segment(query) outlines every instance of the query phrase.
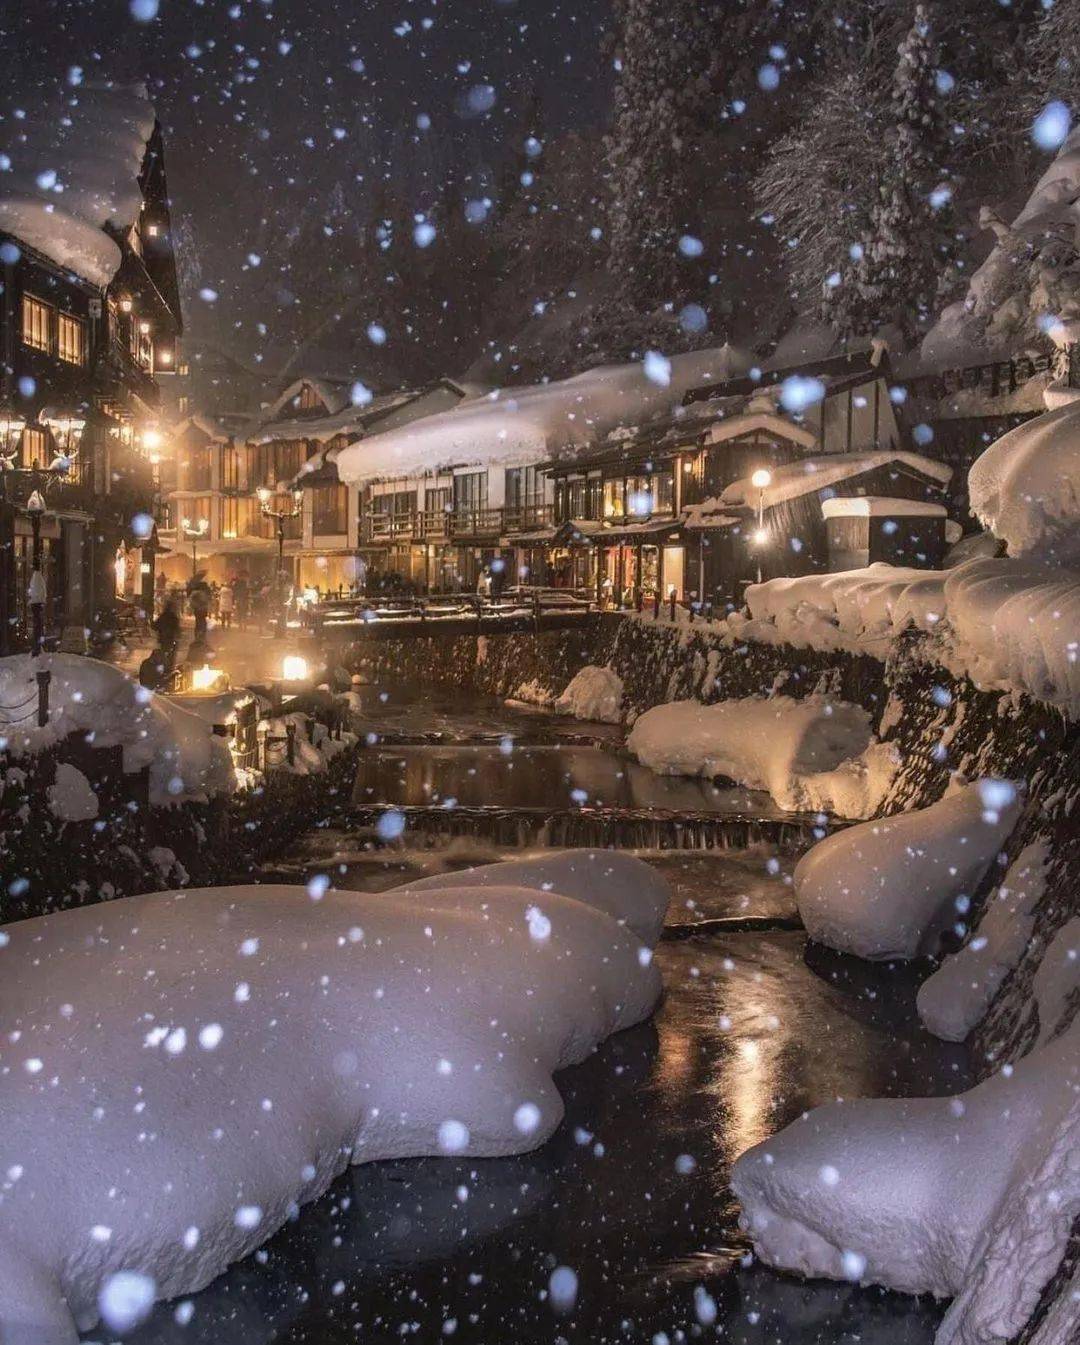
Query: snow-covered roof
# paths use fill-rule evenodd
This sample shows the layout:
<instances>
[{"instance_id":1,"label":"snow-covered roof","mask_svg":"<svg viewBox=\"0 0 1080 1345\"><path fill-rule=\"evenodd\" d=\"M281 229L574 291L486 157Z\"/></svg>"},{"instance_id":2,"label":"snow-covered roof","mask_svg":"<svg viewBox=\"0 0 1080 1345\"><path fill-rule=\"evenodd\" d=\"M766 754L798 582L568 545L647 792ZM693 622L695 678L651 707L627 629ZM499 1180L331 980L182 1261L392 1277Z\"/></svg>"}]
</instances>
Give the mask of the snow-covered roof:
<instances>
[{"instance_id":1,"label":"snow-covered roof","mask_svg":"<svg viewBox=\"0 0 1080 1345\"><path fill-rule=\"evenodd\" d=\"M674 356L669 361L658 355L639 363L599 367L568 379L517 388L505 388L396 430L373 436L343 449L336 457L341 480L356 485L380 477L417 475L456 465L505 465L539 463L564 448L594 444L619 426L634 426L674 411L687 391L710 381L720 382L733 376L732 353L727 347Z\"/></svg>"},{"instance_id":2,"label":"snow-covered roof","mask_svg":"<svg viewBox=\"0 0 1080 1345\"><path fill-rule=\"evenodd\" d=\"M1010 554L1021 555L1050 545L1059 551L1071 532L1070 555L1076 551L1080 526L1080 403L1075 402L1027 421L1008 432L983 452L969 470L968 481L972 512L997 536L1007 543Z\"/></svg>"},{"instance_id":3,"label":"snow-covered roof","mask_svg":"<svg viewBox=\"0 0 1080 1345\"><path fill-rule=\"evenodd\" d=\"M322 417L301 417L264 421L256 425L247 437L253 443L263 443L275 440L304 439L325 443L339 436L361 436L373 421L407 403L419 395L416 391L404 391L373 398L358 405L347 404L344 408Z\"/></svg>"},{"instance_id":4,"label":"snow-covered roof","mask_svg":"<svg viewBox=\"0 0 1080 1345\"><path fill-rule=\"evenodd\" d=\"M196 414L183 419L171 428L171 438L178 439L183 437L189 429L195 429L199 431L209 439L215 442L226 442L234 436L227 428L216 420L208 416L200 414Z\"/></svg>"},{"instance_id":5,"label":"snow-covered roof","mask_svg":"<svg viewBox=\"0 0 1080 1345\"><path fill-rule=\"evenodd\" d=\"M898 516L947 517L946 506L937 503L894 497L866 496L836 497L822 501L822 513L825 518L842 517L894 517Z\"/></svg>"},{"instance_id":6,"label":"snow-covered roof","mask_svg":"<svg viewBox=\"0 0 1080 1345\"><path fill-rule=\"evenodd\" d=\"M123 231L136 220L142 199L138 180L155 117L144 86L92 83L61 87L58 82L8 92L0 107L0 204L0 229L103 290L110 284L121 262L121 250L104 231L106 224Z\"/></svg>"},{"instance_id":7,"label":"snow-covered roof","mask_svg":"<svg viewBox=\"0 0 1080 1345\"><path fill-rule=\"evenodd\" d=\"M767 411L749 406L745 413L720 419L710 427L706 435L706 442L714 444L759 430L776 435L809 448L818 442L812 432L781 415L775 408Z\"/></svg>"},{"instance_id":8,"label":"snow-covered roof","mask_svg":"<svg viewBox=\"0 0 1080 1345\"><path fill-rule=\"evenodd\" d=\"M762 492L753 486L750 477L740 479L727 486L720 497L722 505L729 508L756 507L761 499L765 507L771 507L817 491L891 463L897 463L934 480L944 487L952 477L952 469L946 465L913 453L896 450L880 450L871 452L817 456L772 468L772 483Z\"/></svg>"}]
</instances>

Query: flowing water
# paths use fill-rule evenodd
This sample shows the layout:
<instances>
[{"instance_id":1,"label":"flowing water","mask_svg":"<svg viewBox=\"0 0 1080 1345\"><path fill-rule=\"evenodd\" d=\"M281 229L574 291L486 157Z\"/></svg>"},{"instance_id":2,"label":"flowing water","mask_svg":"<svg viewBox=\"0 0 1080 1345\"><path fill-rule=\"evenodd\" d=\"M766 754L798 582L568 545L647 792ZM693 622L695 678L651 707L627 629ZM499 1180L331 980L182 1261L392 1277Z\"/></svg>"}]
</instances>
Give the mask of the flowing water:
<instances>
[{"instance_id":1,"label":"flowing water","mask_svg":"<svg viewBox=\"0 0 1080 1345\"><path fill-rule=\"evenodd\" d=\"M620 754L618 731L550 720L479 699L376 698L365 727L375 737L357 774L355 826L313 832L263 878L294 883L323 872L339 886L379 892L414 877L527 854L558 842L540 825L546 815L588 820L598 843L627 848L643 815L660 810L648 845L636 851L670 877L674 896L659 957L666 995L653 1020L611 1039L590 1060L559 1075L567 1119L554 1138L535 1154L500 1160L427 1159L356 1167L261 1250L194 1298L195 1316L181 1327L166 1304L128 1342L343 1345L355 1341L580 1342L675 1342L719 1336L738 1345L929 1345L941 1312L933 1303L846 1285L798 1282L759 1265L750 1253L726 1182L730 1165L742 1151L816 1105L840 1097L954 1092L967 1085L964 1051L929 1039L914 1019L914 975L900 967L870 967L808 947L795 915L790 871L820 820L781 823L767 796L651 777ZM578 1275L577 1305L557 1317L546 1294L551 1273L563 1265ZM407 824L400 842L382 844L372 820L388 808L401 812ZM675 829L680 817L709 828L700 844L679 843ZM464 815L473 829L455 831L442 823Z\"/></svg>"}]
</instances>

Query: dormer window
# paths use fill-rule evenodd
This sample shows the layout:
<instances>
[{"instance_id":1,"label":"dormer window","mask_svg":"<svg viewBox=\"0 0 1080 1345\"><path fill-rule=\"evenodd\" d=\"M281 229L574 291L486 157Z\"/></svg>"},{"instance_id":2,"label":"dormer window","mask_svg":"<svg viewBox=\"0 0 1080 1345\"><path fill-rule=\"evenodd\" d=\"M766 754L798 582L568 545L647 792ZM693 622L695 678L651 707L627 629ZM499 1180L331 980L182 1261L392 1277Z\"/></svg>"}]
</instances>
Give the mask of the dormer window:
<instances>
[{"instance_id":1,"label":"dormer window","mask_svg":"<svg viewBox=\"0 0 1080 1345\"><path fill-rule=\"evenodd\" d=\"M311 384L305 383L302 388L298 400L298 409L306 411L313 410L325 411L326 408L320 396Z\"/></svg>"}]
</instances>

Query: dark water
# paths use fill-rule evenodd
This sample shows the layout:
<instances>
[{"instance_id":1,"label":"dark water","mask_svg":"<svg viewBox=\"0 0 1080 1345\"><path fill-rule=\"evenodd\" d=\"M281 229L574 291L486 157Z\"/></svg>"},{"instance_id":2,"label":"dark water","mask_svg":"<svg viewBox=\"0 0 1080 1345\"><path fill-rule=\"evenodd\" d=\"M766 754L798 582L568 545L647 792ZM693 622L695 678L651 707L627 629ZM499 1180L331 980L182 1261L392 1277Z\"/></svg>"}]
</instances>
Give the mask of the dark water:
<instances>
[{"instance_id":1,"label":"dark water","mask_svg":"<svg viewBox=\"0 0 1080 1345\"><path fill-rule=\"evenodd\" d=\"M642 853L673 882L669 929L658 950L666 994L653 1020L611 1039L590 1060L559 1075L568 1115L554 1138L535 1154L496 1160L425 1159L353 1168L264 1248L194 1297L195 1317L182 1327L167 1304L126 1341L242 1345L451 1340L482 1344L636 1341L656 1345L719 1337L743 1345L930 1345L942 1309L929 1302L827 1282L800 1283L754 1262L726 1182L737 1155L813 1106L841 1097L955 1092L966 1086L964 1051L930 1039L916 1024L912 973L808 951L802 931L785 928L794 914L790 878L795 855L770 844L738 851ZM507 771L491 751L391 753L363 770L364 789L377 778L389 789L502 790L501 803L566 786L564 774L613 795L632 789L619 758L551 751L516 757L528 769ZM376 849L346 832L316 832L266 878L294 880L329 871L338 885L376 892L418 875L523 855L475 838ZM576 1305L557 1317L546 1294L550 1275L564 1265L579 1277ZM469 705L468 732L494 709Z\"/></svg>"},{"instance_id":2,"label":"dark water","mask_svg":"<svg viewBox=\"0 0 1080 1345\"><path fill-rule=\"evenodd\" d=\"M718 788L709 781L660 775L606 748L573 744L519 745L508 734L500 745L480 744L373 746L363 753L354 791L356 803L419 807L493 808L547 812L585 806L607 810L632 809L698 813L752 813L765 816L779 816L768 795L739 788Z\"/></svg>"}]
</instances>

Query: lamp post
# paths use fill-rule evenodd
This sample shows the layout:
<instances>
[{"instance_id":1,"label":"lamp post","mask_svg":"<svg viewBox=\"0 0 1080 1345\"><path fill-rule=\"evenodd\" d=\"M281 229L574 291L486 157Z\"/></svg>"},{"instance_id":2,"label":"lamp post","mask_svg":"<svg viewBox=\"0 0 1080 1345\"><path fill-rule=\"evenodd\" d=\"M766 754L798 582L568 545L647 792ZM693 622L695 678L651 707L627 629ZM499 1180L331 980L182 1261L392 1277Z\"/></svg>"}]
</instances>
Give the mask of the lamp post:
<instances>
[{"instance_id":1,"label":"lamp post","mask_svg":"<svg viewBox=\"0 0 1080 1345\"><path fill-rule=\"evenodd\" d=\"M760 585L762 579L761 548L765 545L768 539L768 534L764 526L764 499L765 491L772 482L772 474L768 469L762 468L756 470L751 477L751 484L758 492L757 528L753 536L753 541L758 548L757 581Z\"/></svg>"},{"instance_id":2,"label":"lamp post","mask_svg":"<svg viewBox=\"0 0 1080 1345\"><path fill-rule=\"evenodd\" d=\"M274 510L269 506L274 493L266 486L259 488L257 492L263 516L276 521L277 556L277 572L276 576L278 592L279 625L277 633L279 638L283 638L287 630L287 616L284 577L284 556L285 524L286 520L299 517L302 511L303 501L303 490L298 488L292 491L293 505L291 509Z\"/></svg>"},{"instance_id":3,"label":"lamp post","mask_svg":"<svg viewBox=\"0 0 1080 1345\"><path fill-rule=\"evenodd\" d=\"M45 509L45 501L39 489L34 489L27 501L26 511L30 518L32 533L32 570L28 588L28 596L32 621L32 657L38 657L42 651L44 627L44 610L47 594L46 586L41 567L41 524Z\"/></svg>"},{"instance_id":4,"label":"lamp post","mask_svg":"<svg viewBox=\"0 0 1080 1345\"><path fill-rule=\"evenodd\" d=\"M199 541L206 536L209 529L209 520L205 518L194 520L185 517L181 521L181 526L187 540L191 542L192 548L192 580L197 576L197 546Z\"/></svg>"}]
</instances>

